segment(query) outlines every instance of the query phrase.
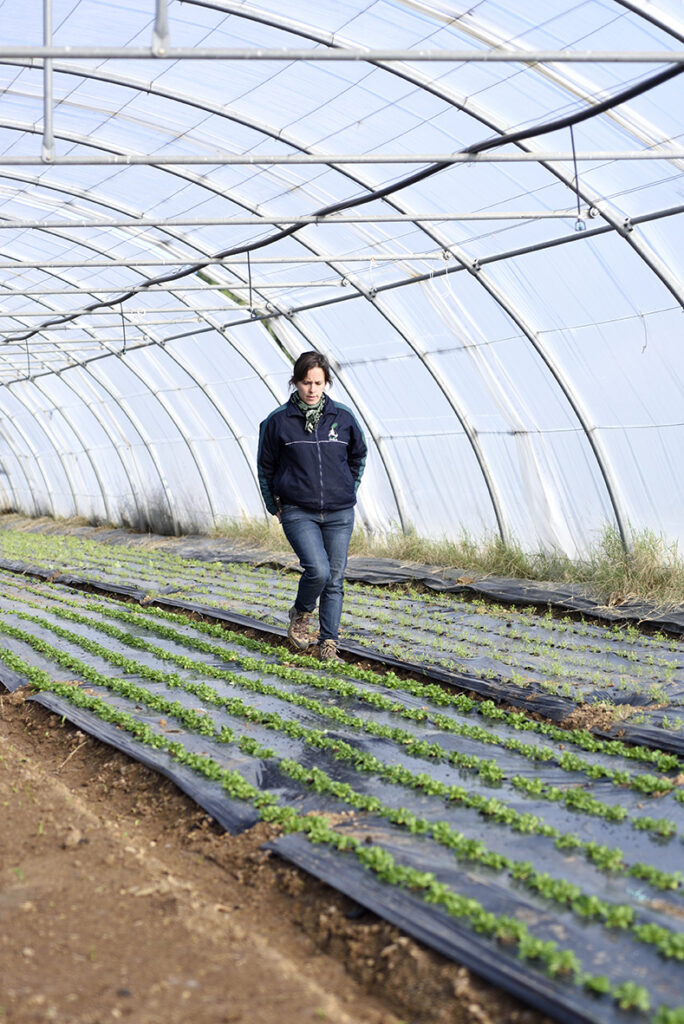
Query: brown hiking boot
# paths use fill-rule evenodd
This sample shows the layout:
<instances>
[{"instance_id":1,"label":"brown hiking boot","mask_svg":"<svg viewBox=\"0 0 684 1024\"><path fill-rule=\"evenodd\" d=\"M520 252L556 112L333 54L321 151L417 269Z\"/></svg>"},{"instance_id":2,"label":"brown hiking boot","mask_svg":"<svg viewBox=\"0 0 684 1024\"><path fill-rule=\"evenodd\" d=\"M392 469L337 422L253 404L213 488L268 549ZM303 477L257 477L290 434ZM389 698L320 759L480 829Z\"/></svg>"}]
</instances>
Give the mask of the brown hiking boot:
<instances>
[{"instance_id":1,"label":"brown hiking boot","mask_svg":"<svg viewBox=\"0 0 684 1024\"><path fill-rule=\"evenodd\" d=\"M344 664L343 659L339 656L337 648L337 642L332 639L326 639L321 643L319 651L319 656L322 661L331 662L339 664Z\"/></svg>"},{"instance_id":2,"label":"brown hiking boot","mask_svg":"<svg viewBox=\"0 0 684 1024\"><path fill-rule=\"evenodd\" d=\"M310 632L309 626L312 613L304 611L298 611L294 605L289 610L289 615L290 623L288 629L288 638L294 647L300 650L305 650L314 642L314 638Z\"/></svg>"}]
</instances>

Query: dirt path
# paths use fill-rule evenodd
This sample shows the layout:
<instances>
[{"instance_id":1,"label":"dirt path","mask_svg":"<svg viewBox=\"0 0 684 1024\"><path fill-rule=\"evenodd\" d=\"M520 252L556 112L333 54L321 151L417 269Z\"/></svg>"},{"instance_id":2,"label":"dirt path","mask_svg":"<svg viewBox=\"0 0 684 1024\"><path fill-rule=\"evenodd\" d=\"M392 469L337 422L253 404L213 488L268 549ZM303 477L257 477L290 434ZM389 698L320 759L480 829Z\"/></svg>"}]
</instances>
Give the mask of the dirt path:
<instances>
[{"instance_id":1,"label":"dirt path","mask_svg":"<svg viewBox=\"0 0 684 1024\"><path fill-rule=\"evenodd\" d=\"M301 1024L308 1021L396 1024L400 1021L497 1024L542 1024L549 1021L476 979L466 969L442 959L339 894L260 849L270 833L262 825L237 838L226 835L173 784L81 732L39 706L0 689L0 1021L4 1024L102 1024L120 1019L140 1024L238 1024Z\"/></svg>"}]
</instances>

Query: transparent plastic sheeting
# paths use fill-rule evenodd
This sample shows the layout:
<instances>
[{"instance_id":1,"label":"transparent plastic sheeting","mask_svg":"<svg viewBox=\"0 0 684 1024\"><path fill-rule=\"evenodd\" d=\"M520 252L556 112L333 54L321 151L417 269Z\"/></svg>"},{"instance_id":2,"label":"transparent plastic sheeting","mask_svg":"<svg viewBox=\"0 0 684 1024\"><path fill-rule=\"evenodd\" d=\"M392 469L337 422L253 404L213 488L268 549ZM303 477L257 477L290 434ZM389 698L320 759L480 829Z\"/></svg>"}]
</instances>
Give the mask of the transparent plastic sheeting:
<instances>
[{"instance_id":1,"label":"transparent plastic sheeting","mask_svg":"<svg viewBox=\"0 0 684 1024\"><path fill-rule=\"evenodd\" d=\"M649 636L637 627L618 623L611 627L570 616L563 618L549 608L544 612L517 609L510 601L516 593L524 604L526 589L511 582L502 604L481 600L455 593L420 594L347 580L340 646L357 655L419 672L429 677L563 721L572 713L583 713L583 722L600 732L684 753L684 646L681 639L656 633ZM0 565L77 585L85 584L147 602L151 600L283 636L297 581L272 566L188 559L188 546L216 554L217 546L203 546L201 539L147 548L109 544L75 537L4 530L0 541ZM379 570L367 562L364 570L372 580L411 581L410 572Z\"/></svg>"},{"instance_id":2,"label":"transparent plastic sheeting","mask_svg":"<svg viewBox=\"0 0 684 1024\"><path fill-rule=\"evenodd\" d=\"M625 537L648 528L669 541L684 539L684 485L677 467L683 446L681 313L684 275L681 193L682 75L597 113L598 105L660 74L684 38L681 5L668 0L636 4L620 0L525 0L519 3L290 0L286 10L275 0L167 0L168 38L160 38L150 0L48 0L53 47L70 48L48 64L25 51L47 39L41 17L26 19L24 0L4 0L0 69L0 508L172 533L207 532L228 519L265 516L255 471L258 424L286 396L294 358L312 347L330 356L336 377L333 395L353 407L366 433L370 455L358 502L361 519L372 530L411 529L426 537L510 538L525 547L585 555L608 524ZM508 61L377 59L376 49L548 54L550 58ZM250 60L193 59L193 49L254 51ZM495 143L478 161L439 161L485 141ZM259 60L267 49L311 51L311 59ZM364 59L323 61L315 56L339 48L361 51ZM608 54L655 54L652 62L607 60ZM105 54L104 48L137 48L136 60ZM516 144L505 139L521 127L534 133ZM151 281L183 270L186 276L151 287ZM573 128L542 129L577 115ZM341 214L318 215L339 203L351 203ZM261 164L225 162L261 156ZM381 200L377 191L402 184ZM567 60L590 52L592 62Z\"/></svg>"},{"instance_id":3,"label":"transparent plastic sheeting","mask_svg":"<svg viewBox=\"0 0 684 1024\"><path fill-rule=\"evenodd\" d=\"M335 832L390 855L396 864L432 875L449 892L464 895L489 914L524 922L527 941L541 940L566 966L545 972L537 955L525 958L514 940L498 941L421 892L373 878L373 868L359 872L355 855L307 840L278 839L276 849L345 892L393 920L559 1020L597 1022L648 1019L647 1013L625 1016L617 1004L635 984L642 988L641 1009L679 1006L684 942L680 865L684 804L676 799L679 761L673 756L664 767L629 759L607 744L568 763L573 741L558 746L520 717L497 719L478 713L478 704L453 697L435 701L421 685L343 667L331 671L315 662L164 611L133 606L2 571L0 575L0 657L6 686L29 682L42 688L40 699L87 730L170 775L232 832L254 823L259 815L250 800L222 800L220 771L235 772L279 807L291 806L303 821L310 814L329 815ZM591 995L572 980L576 972L606 978L613 995ZM549 895L552 879L576 888ZM658 800L644 795L655 778ZM613 858L610 872L600 867L601 857ZM192 774L185 755L197 755Z\"/></svg>"}]
</instances>

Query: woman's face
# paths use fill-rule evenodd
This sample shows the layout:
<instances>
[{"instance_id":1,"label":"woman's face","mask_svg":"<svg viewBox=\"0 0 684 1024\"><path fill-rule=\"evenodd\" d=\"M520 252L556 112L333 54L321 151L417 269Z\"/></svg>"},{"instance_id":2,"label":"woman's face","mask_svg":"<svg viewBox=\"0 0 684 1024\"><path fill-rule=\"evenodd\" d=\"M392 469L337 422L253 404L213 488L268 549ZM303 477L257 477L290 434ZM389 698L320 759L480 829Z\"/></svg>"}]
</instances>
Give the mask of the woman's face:
<instances>
[{"instance_id":1,"label":"woman's face","mask_svg":"<svg viewBox=\"0 0 684 1024\"><path fill-rule=\"evenodd\" d=\"M307 375L300 381L295 382L295 386L301 400L308 405L315 406L321 398L325 385L325 378L324 371L318 367L314 367L308 371Z\"/></svg>"}]
</instances>

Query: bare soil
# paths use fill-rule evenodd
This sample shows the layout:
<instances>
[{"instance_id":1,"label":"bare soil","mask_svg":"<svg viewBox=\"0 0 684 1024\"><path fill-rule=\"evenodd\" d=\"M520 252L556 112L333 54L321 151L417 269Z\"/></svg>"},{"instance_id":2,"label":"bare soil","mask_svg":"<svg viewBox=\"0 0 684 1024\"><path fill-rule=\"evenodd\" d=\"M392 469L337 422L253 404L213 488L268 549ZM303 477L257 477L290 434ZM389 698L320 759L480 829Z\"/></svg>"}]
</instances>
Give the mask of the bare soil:
<instances>
[{"instance_id":1,"label":"bare soil","mask_svg":"<svg viewBox=\"0 0 684 1024\"><path fill-rule=\"evenodd\" d=\"M262 824L238 837L230 837L169 781L85 734L26 698L25 690L11 695L0 689L0 1021L4 1024L102 1024L122 1019L135 1024L300 1024L307 1021L434 1024L553 1024L479 979L465 968L444 959L335 891L260 848L274 833Z\"/></svg>"}]
</instances>

